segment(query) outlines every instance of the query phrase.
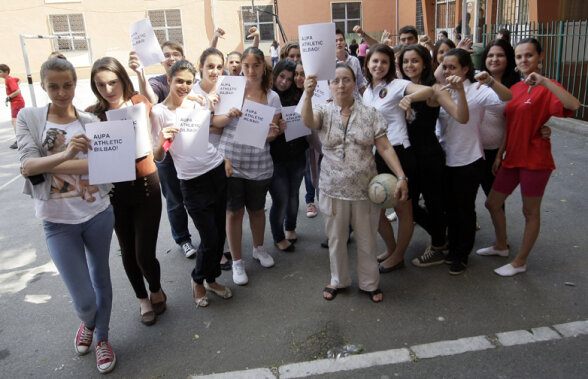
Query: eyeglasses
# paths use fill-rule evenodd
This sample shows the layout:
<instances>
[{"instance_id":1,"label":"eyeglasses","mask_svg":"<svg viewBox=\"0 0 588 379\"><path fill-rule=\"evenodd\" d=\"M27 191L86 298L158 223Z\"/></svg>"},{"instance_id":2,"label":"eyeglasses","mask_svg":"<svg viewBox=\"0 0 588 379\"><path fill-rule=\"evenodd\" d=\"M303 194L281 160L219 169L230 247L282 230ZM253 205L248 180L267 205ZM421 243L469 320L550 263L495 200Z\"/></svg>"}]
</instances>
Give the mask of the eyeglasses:
<instances>
[{"instance_id":1,"label":"eyeglasses","mask_svg":"<svg viewBox=\"0 0 588 379\"><path fill-rule=\"evenodd\" d=\"M351 84L353 81L351 78L347 77L340 79L334 79L330 81L330 84L335 84L333 85L337 86L341 83L343 83L345 85Z\"/></svg>"}]
</instances>

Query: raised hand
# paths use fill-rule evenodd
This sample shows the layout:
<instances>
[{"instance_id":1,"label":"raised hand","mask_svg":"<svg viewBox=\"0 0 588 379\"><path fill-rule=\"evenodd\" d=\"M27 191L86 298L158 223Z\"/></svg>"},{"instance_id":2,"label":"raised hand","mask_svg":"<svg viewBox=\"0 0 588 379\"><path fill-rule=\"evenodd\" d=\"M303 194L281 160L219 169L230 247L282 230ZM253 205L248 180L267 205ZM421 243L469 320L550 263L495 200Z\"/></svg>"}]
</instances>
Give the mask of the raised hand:
<instances>
[{"instance_id":1,"label":"raised hand","mask_svg":"<svg viewBox=\"0 0 588 379\"><path fill-rule=\"evenodd\" d=\"M457 75L453 75L446 78L447 84L441 87L441 90L451 89L456 90L463 89L463 79Z\"/></svg>"},{"instance_id":2,"label":"raised hand","mask_svg":"<svg viewBox=\"0 0 588 379\"><path fill-rule=\"evenodd\" d=\"M536 72L532 72L524 79L525 83L529 85L528 93L530 93L533 87L537 85L542 85L546 79L545 77Z\"/></svg>"},{"instance_id":3,"label":"raised hand","mask_svg":"<svg viewBox=\"0 0 588 379\"><path fill-rule=\"evenodd\" d=\"M254 27L249 28L248 33L249 33L247 37L246 37L247 39L252 38L256 36L260 37L260 32L257 27L253 26Z\"/></svg>"},{"instance_id":4,"label":"raised hand","mask_svg":"<svg viewBox=\"0 0 588 379\"><path fill-rule=\"evenodd\" d=\"M304 83L304 87L306 94L308 97L312 97L316 88L317 84L317 75L308 75L305 79Z\"/></svg>"},{"instance_id":5,"label":"raised hand","mask_svg":"<svg viewBox=\"0 0 588 379\"><path fill-rule=\"evenodd\" d=\"M474 76L474 80L478 81L477 89L479 89L483 84L490 85L494 80L491 75L487 72L486 71L482 71Z\"/></svg>"},{"instance_id":6,"label":"raised hand","mask_svg":"<svg viewBox=\"0 0 588 379\"><path fill-rule=\"evenodd\" d=\"M142 65L138 56L136 52L132 50L129 54L129 58L128 63L129 68L133 70L134 72L139 73L142 67Z\"/></svg>"}]
</instances>

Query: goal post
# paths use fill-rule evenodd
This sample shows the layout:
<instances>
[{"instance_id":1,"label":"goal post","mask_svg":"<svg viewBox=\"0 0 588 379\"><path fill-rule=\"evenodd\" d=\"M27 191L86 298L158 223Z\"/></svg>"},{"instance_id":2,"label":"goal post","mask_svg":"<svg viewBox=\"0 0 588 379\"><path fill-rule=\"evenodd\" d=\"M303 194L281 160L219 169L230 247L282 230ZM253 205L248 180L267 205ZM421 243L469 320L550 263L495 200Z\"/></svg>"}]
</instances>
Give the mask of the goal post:
<instances>
[{"instance_id":1,"label":"goal post","mask_svg":"<svg viewBox=\"0 0 588 379\"><path fill-rule=\"evenodd\" d=\"M36 97L34 89L27 48L25 39L37 39L60 40L72 40L72 46L73 44L73 40L84 40L87 42L87 46L89 61L90 66L93 62L93 56L92 52L91 39L87 37L75 36L46 35L33 35L21 34L20 37L21 47L23 55L25 66L30 95L34 107L37 107L36 101Z\"/></svg>"}]
</instances>

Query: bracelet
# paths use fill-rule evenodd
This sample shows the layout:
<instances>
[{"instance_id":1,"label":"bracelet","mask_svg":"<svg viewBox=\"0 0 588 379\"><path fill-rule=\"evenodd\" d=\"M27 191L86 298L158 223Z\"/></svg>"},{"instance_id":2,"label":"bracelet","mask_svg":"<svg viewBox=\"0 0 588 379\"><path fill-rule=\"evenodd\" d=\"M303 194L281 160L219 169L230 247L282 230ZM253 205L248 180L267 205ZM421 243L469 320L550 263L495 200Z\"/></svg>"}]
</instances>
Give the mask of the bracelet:
<instances>
[{"instance_id":1,"label":"bracelet","mask_svg":"<svg viewBox=\"0 0 588 379\"><path fill-rule=\"evenodd\" d=\"M399 181L404 180L404 181L408 181L408 178L406 177L397 177L398 182Z\"/></svg>"}]
</instances>

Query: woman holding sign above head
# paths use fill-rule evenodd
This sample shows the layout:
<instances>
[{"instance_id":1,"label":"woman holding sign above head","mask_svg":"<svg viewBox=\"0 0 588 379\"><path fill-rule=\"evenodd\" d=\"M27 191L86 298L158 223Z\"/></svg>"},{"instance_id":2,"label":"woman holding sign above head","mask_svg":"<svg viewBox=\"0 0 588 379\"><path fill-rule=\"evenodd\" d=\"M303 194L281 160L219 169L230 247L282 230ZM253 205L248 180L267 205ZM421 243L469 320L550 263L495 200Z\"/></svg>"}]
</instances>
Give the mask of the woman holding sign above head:
<instances>
[{"instance_id":1,"label":"woman holding sign above head","mask_svg":"<svg viewBox=\"0 0 588 379\"><path fill-rule=\"evenodd\" d=\"M161 103L152 108L151 118L154 140L154 156L157 161L164 159L165 155L171 154L177 171L185 206L201 236L201 242L197 251L195 267L191 274L192 292L195 304L200 307L208 306L207 290L225 299L232 297L232 291L215 281L221 274L220 262L225 240L225 217L227 177L232 174L231 168L208 139L208 129L210 121L210 109L186 98L193 87L196 71L194 66L186 60L175 62L168 77L170 88L169 96Z\"/></svg>"},{"instance_id":2,"label":"woman holding sign above head","mask_svg":"<svg viewBox=\"0 0 588 379\"><path fill-rule=\"evenodd\" d=\"M156 257L156 245L162 206L158 175L149 142L150 128L148 117L151 107L147 98L135 92L127 72L119 61L110 57L103 57L94 63L91 73L91 88L97 99L97 103L87 109L105 122L109 117L109 111L133 107L146 112L142 118L134 120L137 136L139 136L139 128L143 128L147 139L147 147L135 161L136 177L134 181L115 183L111 196L115 217L115 230L121 250L122 260L126 274L140 303L140 321L146 325L154 324L157 316L166 310L166 296L161 287L160 265ZM148 284L151 296L149 297L145 286L144 279ZM128 113L122 119L131 119L132 115ZM140 124L136 121L142 119L144 123ZM137 137L137 143L141 142Z\"/></svg>"},{"instance_id":3,"label":"woman holding sign above head","mask_svg":"<svg viewBox=\"0 0 588 379\"><path fill-rule=\"evenodd\" d=\"M270 67L266 64L263 52L257 48L249 47L243 54L243 71L247 80L244 95L244 99L252 103L252 107L262 104L274 108L273 115L267 135L262 135L261 148L241 143L243 141L236 137L240 132L237 127L242 117L246 123L248 118L242 116L241 110L234 108L224 115L214 115L212 125L224 128L219 147L219 151L225 158L229 159L234 169L234 175L228 180L227 203L227 223L226 227L230 250L233 257L233 281L239 285L245 285L248 281L244 262L242 258L242 222L246 207L248 212L253 240L253 250L252 255L263 267L270 267L274 266L274 260L265 250L263 244L264 240L265 218L264 209L266 194L270 185L273 172L273 164L270 152L269 142L276 138L279 131L278 122L281 111L281 106L279 96L271 90L272 74ZM268 124L256 124L256 131L260 131L264 128L268 128ZM259 136L259 132L254 135Z\"/></svg>"},{"instance_id":4,"label":"woman holding sign above head","mask_svg":"<svg viewBox=\"0 0 588 379\"><path fill-rule=\"evenodd\" d=\"M372 151L374 146L380 155L398 178L406 177L402 167L386 134L388 124L381 113L374 108L354 99L354 91L356 84L353 70L343 62L336 65L336 76L330 83L330 89L334 98L334 102L313 107L311 100L317 84L316 75L308 75L305 82L306 96L303 103L302 116L305 126L318 131L322 145L323 159L321 164L320 181L319 187L321 191L319 205L324 218L328 239L331 273L331 282L324 288L323 297L327 300L333 300L339 291L352 285L348 267L347 244L350 223L353 229L357 243L359 288L368 294L372 302L380 302L384 299L379 286L379 276L376 252L376 233L380 209L368 200L368 184L377 173ZM394 195L400 201L406 201L408 197L408 188L406 180L399 180Z\"/></svg>"},{"instance_id":5,"label":"woman holding sign above head","mask_svg":"<svg viewBox=\"0 0 588 379\"><path fill-rule=\"evenodd\" d=\"M42 220L49 253L70 293L74 309L82 322L75 336L75 349L78 355L88 354L95 335L97 368L102 374L114 370L116 359L108 340L109 325L112 305L112 291L109 264L109 255L114 219L112 208L107 194L113 186L109 184L90 186L87 179L88 169L87 153L92 141L85 135L85 124L99 121L96 117L76 109L72 104L76 86L76 73L72 64L64 59L54 58L43 63L40 71L42 88L46 91L51 102L47 106L39 108L25 108L18 115L16 132L22 173L26 180L24 192L35 199L36 216ZM65 177L75 177L80 187L74 191ZM63 195L65 191L70 191L68 196Z\"/></svg>"},{"instance_id":6,"label":"woman holding sign above head","mask_svg":"<svg viewBox=\"0 0 588 379\"><path fill-rule=\"evenodd\" d=\"M363 103L373 106L381 112L387 122L387 136L402 166L404 172L407 176L398 177L398 180L408 182L409 196L408 201L399 201L395 207L395 211L398 217L398 237L396 242L393 229L385 215L385 209L381 209L378 230L386 245L386 252L377 257L382 262L378 269L383 273L404 268L404 256L414 230L413 216L411 198L415 197L414 188L408 180L415 176L416 166L416 159L408 137L407 120L411 115L411 103L426 100L435 92L432 88L406 80L396 78L395 56L392 48L383 44L373 45L366 57L366 76L368 84L363 95ZM392 173L377 151L375 157L378 173Z\"/></svg>"},{"instance_id":7,"label":"woman holding sign above head","mask_svg":"<svg viewBox=\"0 0 588 379\"><path fill-rule=\"evenodd\" d=\"M269 190L272 198L272 205L270 211L270 224L275 245L282 251L289 252L294 250L294 243L298 239L295 231L299 204L299 189L305 172L306 160L305 152L309 146L304 136L287 141L285 134L280 134L274 141L270 142L270 152L274 165L274 172ZM282 107L294 106L298 104L302 93L294 83L295 70L297 66L295 62L288 59L278 62L273 71L274 83L273 89L279 94ZM280 119L280 123L285 123L284 119Z\"/></svg>"}]
</instances>

